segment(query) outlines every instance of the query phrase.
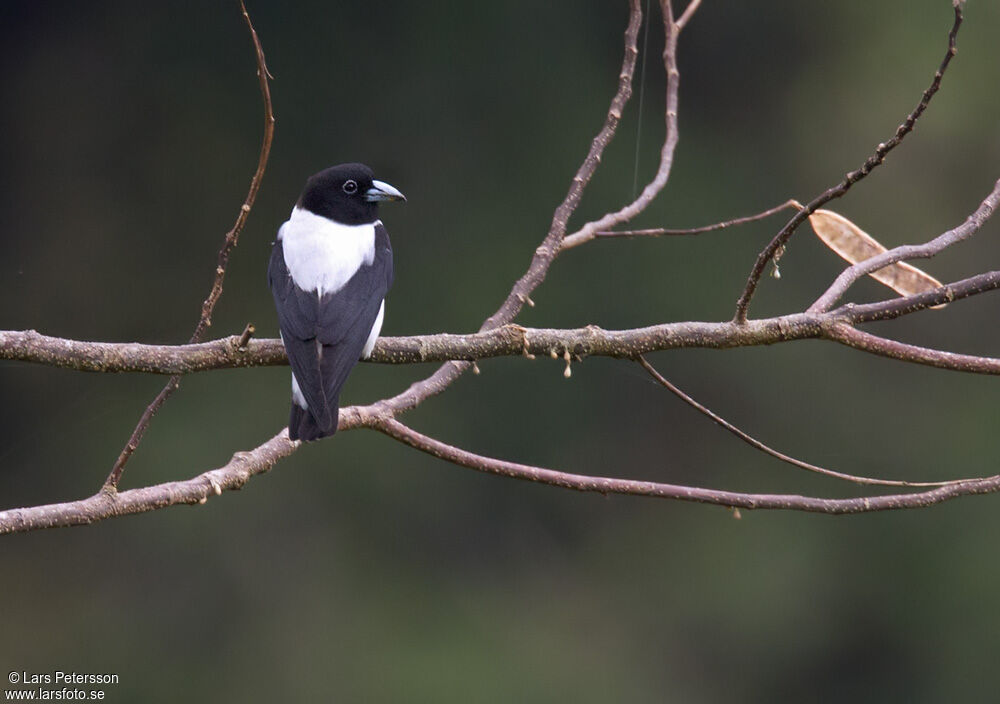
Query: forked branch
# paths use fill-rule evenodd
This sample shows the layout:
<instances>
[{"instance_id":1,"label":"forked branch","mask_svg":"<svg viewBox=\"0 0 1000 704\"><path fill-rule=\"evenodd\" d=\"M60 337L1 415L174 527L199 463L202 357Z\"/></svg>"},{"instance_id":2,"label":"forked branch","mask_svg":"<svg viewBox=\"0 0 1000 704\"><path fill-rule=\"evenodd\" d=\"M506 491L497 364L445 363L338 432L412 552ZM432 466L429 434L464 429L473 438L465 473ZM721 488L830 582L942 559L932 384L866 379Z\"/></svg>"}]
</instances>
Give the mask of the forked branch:
<instances>
[{"instance_id":1,"label":"forked branch","mask_svg":"<svg viewBox=\"0 0 1000 704\"><path fill-rule=\"evenodd\" d=\"M803 209L799 210L759 254L750 273L746 284L737 302L734 322L741 323L747 320L749 306L766 266L787 243L799 226L814 212L830 201L843 195L854 185L883 163L888 153L898 146L911 131L939 89L943 76L956 52L957 33L963 21L962 4L955 2L954 7L954 23L948 35L948 47L944 57L931 82L914 109L897 129L893 137L886 142L879 143L873 155L868 158L861 167L845 175L844 179L809 202Z\"/></svg>"}]
</instances>

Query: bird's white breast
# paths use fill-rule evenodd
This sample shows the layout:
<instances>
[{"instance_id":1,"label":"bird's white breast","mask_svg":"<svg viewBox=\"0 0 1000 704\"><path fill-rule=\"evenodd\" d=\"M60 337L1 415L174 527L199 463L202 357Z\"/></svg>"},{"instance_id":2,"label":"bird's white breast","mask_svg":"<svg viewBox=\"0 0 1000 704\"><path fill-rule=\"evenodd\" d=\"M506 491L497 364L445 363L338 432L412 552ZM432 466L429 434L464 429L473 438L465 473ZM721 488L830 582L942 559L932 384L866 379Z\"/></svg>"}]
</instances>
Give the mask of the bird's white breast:
<instances>
[{"instance_id":1,"label":"bird's white breast","mask_svg":"<svg viewBox=\"0 0 1000 704\"><path fill-rule=\"evenodd\" d=\"M288 221L282 224L277 237L282 241L285 264L296 286L307 291L316 291L318 295L335 292L342 288L361 266L372 264L375 253L375 223L358 225L344 225L295 206Z\"/></svg>"}]
</instances>

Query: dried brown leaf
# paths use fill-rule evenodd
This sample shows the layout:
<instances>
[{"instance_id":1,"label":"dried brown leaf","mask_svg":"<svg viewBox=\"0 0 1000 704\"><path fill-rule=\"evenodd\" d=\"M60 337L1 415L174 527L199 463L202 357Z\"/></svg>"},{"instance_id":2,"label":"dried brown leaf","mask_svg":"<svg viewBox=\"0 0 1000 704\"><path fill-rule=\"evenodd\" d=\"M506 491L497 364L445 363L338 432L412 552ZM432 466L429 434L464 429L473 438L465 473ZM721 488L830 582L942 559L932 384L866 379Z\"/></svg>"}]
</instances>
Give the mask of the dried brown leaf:
<instances>
[{"instance_id":1,"label":"dried brown leaf","mask_svg":"<svg viewBox=\"0 0 1000 704\"><path fill-rule=\"evenodd\" d=\"M841 257L853 265L885 252L886 248L848 219L835 212L829 210L819 209L809 216L810 224L820 240ZM905 262L898 262L872 272L869 276L903 296L916 294L931 290L942 286L941 282L919 269ZM942 308L945 304L933 307Z\"/></svg>"}]
</instances>

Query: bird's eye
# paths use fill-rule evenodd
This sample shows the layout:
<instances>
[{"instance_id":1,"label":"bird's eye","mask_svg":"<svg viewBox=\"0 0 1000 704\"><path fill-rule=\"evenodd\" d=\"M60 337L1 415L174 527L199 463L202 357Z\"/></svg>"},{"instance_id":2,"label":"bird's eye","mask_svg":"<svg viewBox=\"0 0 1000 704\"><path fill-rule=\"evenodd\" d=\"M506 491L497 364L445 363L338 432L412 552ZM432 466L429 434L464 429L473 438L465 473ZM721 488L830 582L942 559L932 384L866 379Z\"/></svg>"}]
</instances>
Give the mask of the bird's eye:
<instances>
[{"instance_id":1,"label":"bird's eye","mask_svg":"<svg viewBox=\"0 0 1000 704\"><path fill-rule=\"evenodd\" d=\"M351 195L357 192L358 188L357 183L353 180L347 180L343 186L343 190L346 194Z\"/></svg>"}]
</instances>

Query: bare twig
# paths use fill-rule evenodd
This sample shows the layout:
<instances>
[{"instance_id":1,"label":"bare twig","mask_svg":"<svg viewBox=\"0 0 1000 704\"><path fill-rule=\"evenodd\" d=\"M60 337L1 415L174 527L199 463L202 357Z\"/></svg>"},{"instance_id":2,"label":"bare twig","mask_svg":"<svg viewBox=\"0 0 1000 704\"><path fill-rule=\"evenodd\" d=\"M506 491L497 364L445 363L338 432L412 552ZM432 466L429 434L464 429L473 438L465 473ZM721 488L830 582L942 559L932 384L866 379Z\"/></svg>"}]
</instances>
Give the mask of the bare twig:
<instances>
[{"instance_id":1,"label":"bare twig","mask_svg":"<svg viewBox=\"0 0 1000 704\"><path fill-rule=\"evenodd\" d=\"M684 28L700 5L702 0L691 0L679 19L675 23L676 29L679 31Z\"/></svg>"},{"instance_id":2,"label":"bare twig","mask_svg":"<svg viewBox=\"0 0 1000 704\"><path fill-rule=\"evenodd\" d=\"M669 0L661 0L665 35L666 39L663 54L664 65L667 77L665 118L666 122L666 132L661 151L660 162L655 176L645 187L639 197L621 209L607 214L595 221L589 222L576 232L565 237L560 246L561 250L570 249L593 239L597 232L606 230L631 219L646 209L665 186L669 178L678 137L677 121L679 77L676 59L677 39L681 28L675 20ZM689 4L684 14L687 19L700 5L700 0Z\"/></svg>"},{"instance_id":3,"label":"bare twig","mask_svg":"<svg viewBox=\"0 0 1000 704\"><path fill-rule=\"evenodd\" d=\"M211 316L222 293L225 274L231 252L236 246L260 187L270 153L274 130L274 118L268 80L269 76L261 43L243 1L239 0L240 8L251 37L255 53L258 79L264 107L264 131L257 166L251 180L249 189L232 228L226 234L218 255L213 284L209 293L202 305L200 318L188 342L195 343L200 341L205 331L211 324ZM180 376L173 376L143 412L129 439L121 451L103 485L107 488L117 487L125 467L144 435L153 417L164 403L179 386Z\"/></svg>"},{"instance_id":4,"label":"bare twig","mask_svg":"<svg viewBox=\"0 0 1000 704\"><path fill-rule=\"evenodd\" d=\"M733 321L740 323L746 321L749 305L768 262L772 260L776 252L786 244L800 224L806 220L810 214L828 202L843 195L855 184L884 162L886 155L899 144L912 129L938 90L944 74L956 52L956 38L963 19L961 4L954 4L954 22L948 36L948 49L928 88L924 92L916 107L898 128L891 139L878 145L873 155L868 158L861 167L848 173L840 183L816 197L794 216L759 254L752 269L747 282L737 302Z\"/></svg>"},{"instance_id":5,"label":"bare twig","mask_svg":"<svg viewBox=\"0 0 1000 704\"><path fill-rule=\"evenodd\" d=\"M687 404L749 445L781 461L802 469L819 474L863 485L927 487L942 486L949 484L968 481L977 481L982 478L924 482L917 482L881 479L848 474L811 464L777 451L746 433L688 395L660 374L642 355L636 359L642 367L661 385Z\"/></svg>"},{"instance_id":6,"label":"bare twig","mask_svg":"<svg viewBox=\"0 0 1000 704\"><path fill-rule=\"evenodd\" d=\"M245 351L250 340L257 330L252 323L248 323L243 332L236 341L236 348L240 351Z\"/></svg>"},{"instance_id":7,"label":"bare twig","mask_svg":"<svg viewBox=\"0 0 1000 704\"><path fill-rule=\"evenodd\" d=\"M594 234L596 238L648 237L669 236L683 236L701 234L725 229L761 220L771 216L789 208L802 208L801 204L791 199L781 204L759 213L709 225L692 228L673 229L669 228L658 228L631 230L621 230L599 231Z\"/></svg>"},{"instance_id":8,"label":"bare twig","mask_svg":"<svg viewBox=\"0 0 1000 704\"><path fill-rule=\"evenodd\" d=\"M299 443L288 440L287 431L283 430L269 441L249 452L239 452L224 466L201 474L191 479L167 483L119 492L111 488L105 488L89 498L70 502L10 510L0 512L0 534L22 532L46 528L87 524L113 517L146 512L180 504L204 504L209 499L226 491L240 489L254 476L269 471L276 462L294 452Z\"/></svg>"},{"instance_id":9,"label":"bare twig","mask_svg":"<svg viewBox=\"0 0 1000 704\"><path fill-rule=\"evenodd\" d=\"M971 277L944 285L940 288L917 294L865 304L848 303L831 312L836 316L844 316L854 323L862 323L893 319L943 304L973 296L1000 288L1000 271L988 271Z\"/></svg>"},{"instance_id":10,"label":"bare twig","mask_svg":"<svg viewBox=\"0 0 1000 704\"><path fill-rule=\"evenodd\" d=\"M838 515L902 509L927 507L961 496L1000 492L1000 475L949 484L922 492L839 499L833 499L786 494L761 494L736 492L647 481L580 475L477 455L424 435L392 418L374 425L376 429L409 446L449 462L482 472L584 492L652 497L711 504L740 509L770 509L793 510Z\"/></svg>"},{"instance_id":11,"label":"bare twig","mask_svg":"<svg viewBox=\"0 0 1000 704\"><path fill-rule=\"evenodd\" d=\"M1000 203L1000 180L998 180L992 190L979 206L961 225L950 230L921 245L904 245L890 250L853 265L843 270L834 282L809 308L808 312L821 312L829 309L847 290L858 279L887 265L900 261L932 257L949 247L975 235L993 214Z\"/></svg>"},{"instance_id":12,"label":"bare twig","mask_svg":"<svg viewBox=\"0 0 1000 704\"><path fill-rule=\"evenodd\" d=\"M549 230L543 242L536 250L528 270L515 284L501 307L483 323L481 330L487 330L509 322L514 319L537 286L543 281L565 237L568 221L579 205L586 187L590 182L601 160L604 151L615 135L625 107L632 94L632 84L638 52L637 39L642 19L642 12L639 0L630 0L630 17L625 33L625 51L617 89L607 112L603 126L592 142L586 157L574 176L567 194L555 211Z\"/></svg>"},{"instance_id":13,"label":"bare twig","mask_svg":"<svg viewBox=\"0 0 1000 704\"><path fill-rule=\"evenodd\" d=\"M1000 375L1000 359L988 357L969 355L927 348L891 340L858 330L846 324L835 324L829 328L824 337L850 347L888 358L950 370L989 375Z\"/></svg>"}]
</instances>

